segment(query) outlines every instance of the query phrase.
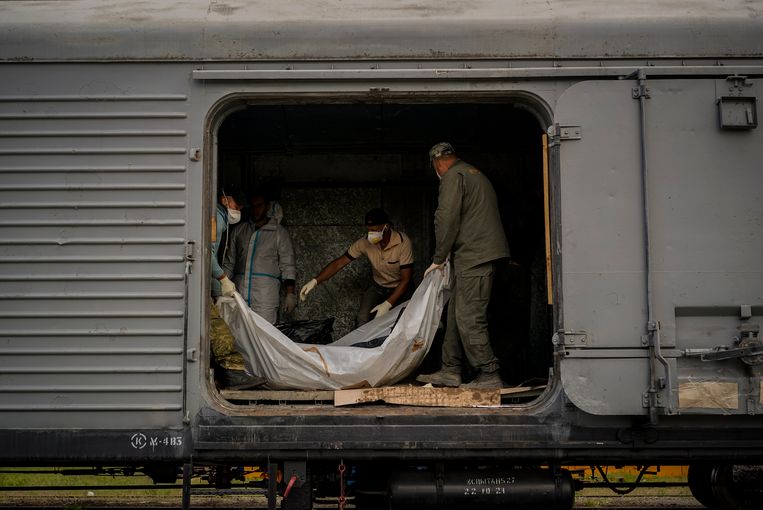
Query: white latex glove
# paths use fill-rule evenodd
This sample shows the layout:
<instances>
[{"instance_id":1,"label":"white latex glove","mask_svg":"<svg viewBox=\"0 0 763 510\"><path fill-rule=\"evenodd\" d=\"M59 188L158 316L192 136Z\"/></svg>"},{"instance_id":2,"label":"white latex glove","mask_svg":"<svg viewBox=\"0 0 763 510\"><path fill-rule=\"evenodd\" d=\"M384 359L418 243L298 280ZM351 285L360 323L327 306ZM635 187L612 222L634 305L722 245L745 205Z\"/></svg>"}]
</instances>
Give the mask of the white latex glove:
<instances>
[{"instance_id":1,"label":"white latex glove","mask_svg":"<svg viewBox=\"0 0 763 510\"><path fill-rule=\"evenodd\" d=\"M236 290L236 288L234 284L228 277L224 276L223 278L219 280L221 287L223 296L233 296Z\"/></svg>"},{"instance_id":2,"label":"white latex glove","mask_svg":"<svg viewBox=\"0 0 763 510\"><path fill-rule=\"evenodd\" d=\"M297 298L294 293L287 293L285 297L284 302L282 309L285 314L291 314L296 308L298 304Z\"/></svg>"},{"instance_id":3,"label":"white latex glove","mask_svg":"<svg viewBox=\"0 0 763 510\"><path fill-rule=\"evenodd\" d=\"M305 301L308 295L318 284L317 279L313 278L302 287L300 291L300 300Z\"/></svg>"},{"instance_id":4,"label":"white latex glove","mask_svg":"<svg viewBox=\"0 0 763 510\"><path fill-rule=\"evenodd\" d=\"M432 263L425 271L424 276L425 276L435 269L440 269L441 271L444 266L444 264L445 263L441 264Z\"/></svg>"},{"instance_id":5,"label":"white latex glove","mask_svg":"<svg viewBox=\"0 0 763 510\"><path fill-rule=\"evenodd\" d=\"M373 308L370 313L376 313L375 318L379 318L388 312L392 308L392 304L385 300L380 304Z\"/></svg>"}]
</instances>

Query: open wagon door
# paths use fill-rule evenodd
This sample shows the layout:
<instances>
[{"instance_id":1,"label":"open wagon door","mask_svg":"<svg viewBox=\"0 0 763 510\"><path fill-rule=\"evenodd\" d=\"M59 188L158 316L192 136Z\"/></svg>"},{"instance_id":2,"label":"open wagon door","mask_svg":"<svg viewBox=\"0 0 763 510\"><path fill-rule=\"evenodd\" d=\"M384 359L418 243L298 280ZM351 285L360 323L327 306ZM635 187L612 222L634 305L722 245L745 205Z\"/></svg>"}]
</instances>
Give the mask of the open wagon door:
<instances>
[{"instance_id":1,"label":"open wagon door","mask_svg":"<svg viewBox=\"0 0 763 510\"><path fill-rule=\"evenodd\" d=\"M763 413L760 371L763 365L759 328L763 320L763 133L756 123L763 80L734 76L720 79L660 79L581 82L569 88L559 99L549 148L552 174L558 175L557 218L560 222L556 250L562 252L557 264L558 325L565 331L556 338L561 352L561 377L566 394L578 408L596 415L622 415L696 413L753 414Z\"/></svg>"}]
</instances>

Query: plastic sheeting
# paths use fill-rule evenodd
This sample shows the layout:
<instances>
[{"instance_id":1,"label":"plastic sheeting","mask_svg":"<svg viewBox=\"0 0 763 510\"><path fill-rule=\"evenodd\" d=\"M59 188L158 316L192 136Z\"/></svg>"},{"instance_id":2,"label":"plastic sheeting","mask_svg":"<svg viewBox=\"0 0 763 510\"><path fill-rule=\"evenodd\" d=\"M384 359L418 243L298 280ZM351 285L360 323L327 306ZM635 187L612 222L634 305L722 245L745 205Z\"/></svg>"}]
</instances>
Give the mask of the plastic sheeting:
<instances>
[{"instance_id":1,"label":"plastic sheeting","mask_svg":"<svg viewBox=\"0 0 763 510\"><path fill-rule=\"evenodd\" d=\"M329 390L390 385L405 378L418 367L431 347L448 295L451 268L446 264L443 270L435 270L426 275L410 300L395 307L383 316L368 323L330 344L320 345L295 343L264 319L249 309L242 297L237 292L232 298L221 298L218 302L220 312L236 339L236 347L245 359L247 371L266 378L269 389L320 389ZM355 344L374 345L386 337L379 347L360 347Z\"/></svg>"}]
</instances>

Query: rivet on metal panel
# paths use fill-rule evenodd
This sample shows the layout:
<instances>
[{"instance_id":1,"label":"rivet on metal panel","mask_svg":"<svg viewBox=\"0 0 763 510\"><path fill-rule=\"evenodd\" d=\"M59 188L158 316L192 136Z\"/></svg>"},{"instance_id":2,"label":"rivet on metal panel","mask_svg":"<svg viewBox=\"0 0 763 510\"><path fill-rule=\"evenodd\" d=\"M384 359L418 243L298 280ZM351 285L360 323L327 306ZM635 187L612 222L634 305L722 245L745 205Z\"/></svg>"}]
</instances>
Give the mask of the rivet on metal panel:
<instances>
[{"instance_id":1,"label":"rivet on metal panel","mask_svg":"<svg viewBox=\"0 0 763 510\"><path fill-rule=\"evenodd\" d=\"M193 161L200 161L202 157L202 152L200 148L193 148L189 149L189 159Z\"/></svg>"}]
</instances>

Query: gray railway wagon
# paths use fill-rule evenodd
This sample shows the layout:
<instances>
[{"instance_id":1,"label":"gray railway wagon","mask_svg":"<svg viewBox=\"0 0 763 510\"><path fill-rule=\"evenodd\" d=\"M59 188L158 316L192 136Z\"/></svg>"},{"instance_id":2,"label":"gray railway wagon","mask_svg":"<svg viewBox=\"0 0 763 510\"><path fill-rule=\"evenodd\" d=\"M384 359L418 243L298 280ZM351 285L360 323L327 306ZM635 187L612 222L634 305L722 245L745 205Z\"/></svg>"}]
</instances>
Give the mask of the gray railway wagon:
<instances>
[{"instance_id":1,"label":"gray railway wagon","mask_svg":"<svg viewBox=\"0 0 763 510\"><path fill-rule=\"evenodd\" d=\"M759 332L763 309L763 134L757 119L763 87L763 4L738 0L654 2L479 1L475 2L394 1L110 2L80 1L0 1L0 462L6 465L126 465L174 478L178 466L265 462L295 482L283 506L309 509L312 493L330 484L339 464L354 473L358 497L385 496L395 508L507 504L570 507L573 489L565 464L692 464L691 488L703 503L728 508L751 506L736 469L763 464L763 349ZM536 399L492 408L436 408L384 405L340 407L318 403L241 402L226 398L211 381L208 326L210 224L218 184L257 186L276 183L297 250L299 286L358 235L357 219L368 206L383 205L415 242L419 277L431 254L436 182L425 157L429 145L448 139L494 181L515 261L499 277L490 326L506 379L514 384L541 376L546 388ZM333 282L323 299L297 309L300 318L335 315L339 329L347 329L362 266Z\"/></svg>"}]
</instances>

